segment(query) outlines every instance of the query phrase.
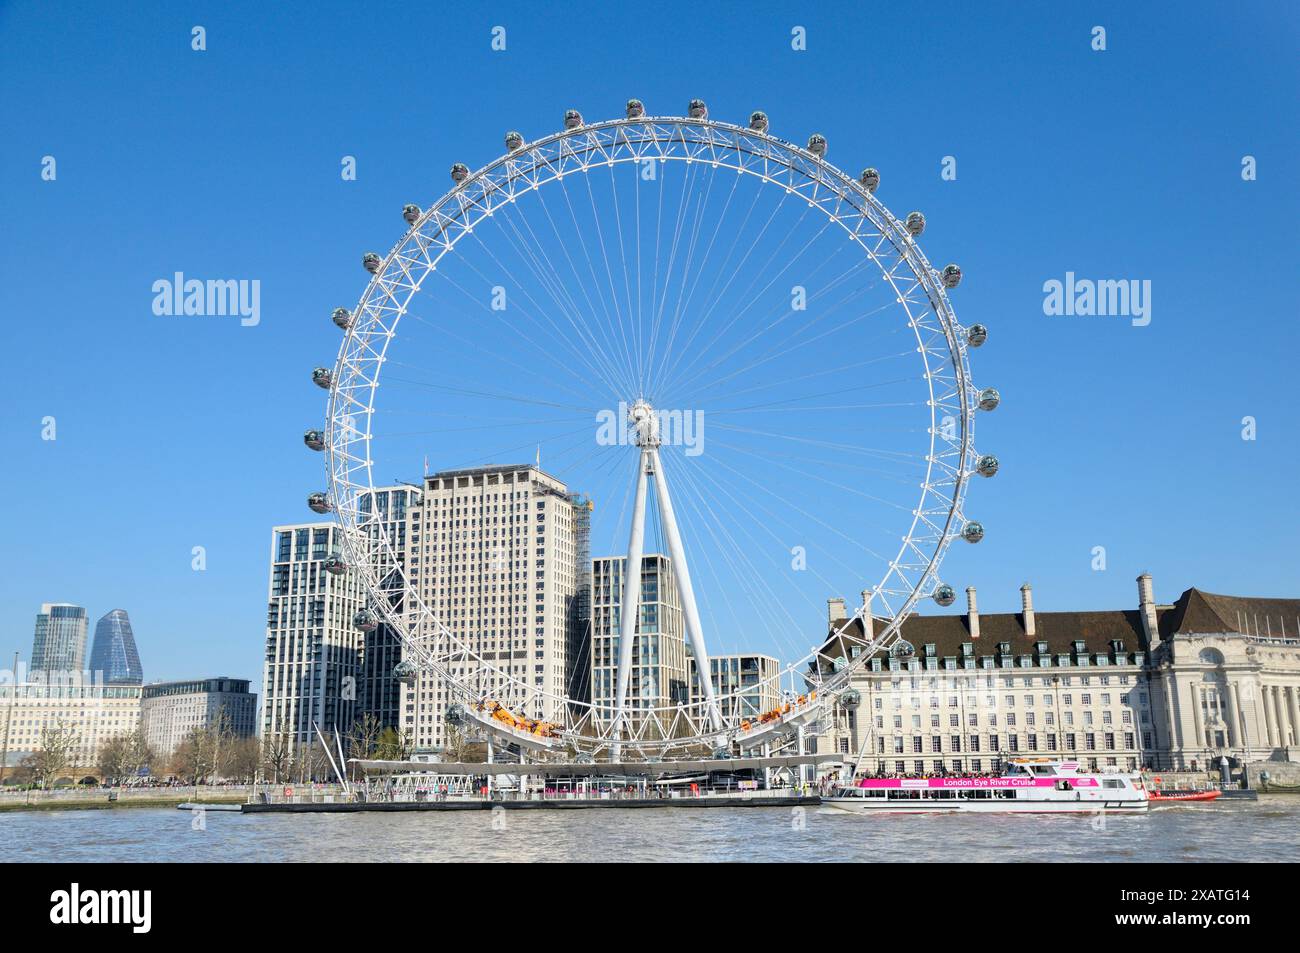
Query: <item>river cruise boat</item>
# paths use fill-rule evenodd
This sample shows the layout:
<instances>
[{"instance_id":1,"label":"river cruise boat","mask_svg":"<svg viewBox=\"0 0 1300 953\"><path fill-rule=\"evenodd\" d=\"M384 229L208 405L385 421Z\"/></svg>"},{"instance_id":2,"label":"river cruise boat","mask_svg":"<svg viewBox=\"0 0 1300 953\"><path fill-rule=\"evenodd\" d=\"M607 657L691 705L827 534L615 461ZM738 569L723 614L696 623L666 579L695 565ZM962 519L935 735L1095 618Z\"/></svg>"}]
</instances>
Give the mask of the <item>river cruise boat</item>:
<instances>
[{"instance_id":1,"label":"river cruise boat","mask_svg":"<svg viewBox=\"0 0 1300 953\"><path fill-rule=\"evenodd\" d=\"M918 778L863 778L835 789L822 803L833 808L860 813L924 813L957 812L996 813L1090 813L1102 810L1109 812L1146 812L1150 799L1138 775L1080 772L1078 761L1021 758L1009 760L1000 776L949 776Z\"/></svg>"}]
</instances>

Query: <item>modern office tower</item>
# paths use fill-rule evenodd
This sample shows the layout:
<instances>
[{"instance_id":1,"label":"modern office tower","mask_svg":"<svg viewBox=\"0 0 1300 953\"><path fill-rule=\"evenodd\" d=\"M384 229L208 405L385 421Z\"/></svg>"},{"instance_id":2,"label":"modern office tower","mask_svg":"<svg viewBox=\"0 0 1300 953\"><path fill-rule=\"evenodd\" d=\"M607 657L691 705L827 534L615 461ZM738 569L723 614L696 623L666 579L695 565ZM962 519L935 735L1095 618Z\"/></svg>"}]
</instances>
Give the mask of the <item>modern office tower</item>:
<instances>
[{"instance_id":1,"label":"modern office tower","mask_svg":"<svg viewBox=\"0 0 1300 953\"><path fill-rule=\"evenodd\" d=\"M150 684L143 687L140 705L141 725L147 742L153 751L162 756L170 755L192 731L223 726L234 739L252 737L256 731L256 694L249 692L249 680L220 677Z\"/></svg>"},{"instance_id":2,"label":"modern office tower","mask_svg":"<svg viewBox=\"0 0 1300 953\"><path fill-rule=\"evenodd\" d=\"M426 651L438 656L483 699L492 699L528 717L554 718L574 676L578 586L583 569L577 563L589 511L570 496L564 484L534 466L518 465L446 471L425 476L422 498L408 510L408 576L413 591L406 594L408 618L417 619L414 595L452 632L452 643L429 621L412 621L412 630ZM431 673L423 673L404 689L403 724L416 750L439 749L446 741L443 716L449 704L468 700L452 696L448 685ZM552 702L510 685L509 678L524 682L532 689L548 692ZM492 668L453 654L457 645L490 662Z\"/></svg>"},{"instance_id":3,"label":"modern office tower","mask_svg":"<svg viewBox=\"0 0 1300 953\"><path fill-rule=\"evenodd\" d=\"M84 669L87 634L87 615L84 607L63 603L43 604L36 620L31 666L31 670L49 673L75 673L80 674Z\"/></svg>"},{"instance_id":4,"label":"modern office tower","mask_svg":"<svg viewBox=\"0 0 1300 953\"><path fill-rule=\"evenodd\" d=\"M774 657L760 654L741 653L735 654L711 655L709 660L714 694L718 700L720 711L724 719L756 717L774 709L782 703L780 680L781 663ZM701 697L695 660L690 658L692 701L699 701Z\"/></svg>"},{"instance_id":5,"label":"modern office tower","mask_svg":"<svg viewBox=\"0 0 1300 953\"><path fill-rule=\"evenodd\" d=\"M373 715L381 728L399 729L401 725L401 685L394 676L393 669L402 658L401 641L389 625L381 622L377 629L362 633L362 667L360 701L363 714ZM360 498L359 505L362 521L368 521L373 513L375 519L372 525L377 541L380 535L386 539L392 562L383 582L390 603L396 611L402 612L404 593L400 569L406 565L407 516L410 505L419 499L419 488L400 486L378 489Z\"/></svg>"},{"instance_id":6,"label":"modern office tower","mask_svg":"<svg viewBox=\"0 0 1300 953\"><path fill-rule=\"evenodd\" d=\"M677 585L669 556L647 553L642 560L640 607L634 639L627 703L632 732L649 731L658 738L672 728L660 723L661 732L641 724L647 709L668 707L689 702L687 651L684 639L684 622ZM616 709L621 616L626 564L625 557L600 557L592 561L591 698L598 718L607 723L612 720Z\"/></svg>"},{"instance_id":7,"label":"modern office tower","mask_svg":"<svg viewBox=\"0 0 1300 953\"><path fill-rule=\"evenodd\" d=\"M143 681L142 668L128 615L124 609L115 609L101 617L97 622L90 660L90 671L108 685L141 685Z\"/></svg>"},{"instance_id":8,"label":"modern office tower","mask_svg":"<svg viewBox=\"0 0 1300 953\"><path fill-rule=\"evenodd\" d=\"M360 577L354 570L335 574L326 569L327 558L343 551L342 532L334 522L275 526L272 532L263 690L262 738L267 746L296 754L317 747L316 727L330 740L335 730L345 736L361 712L360 691L364 643L353 618L363 605Z\"/></svg>"}]
</instances>

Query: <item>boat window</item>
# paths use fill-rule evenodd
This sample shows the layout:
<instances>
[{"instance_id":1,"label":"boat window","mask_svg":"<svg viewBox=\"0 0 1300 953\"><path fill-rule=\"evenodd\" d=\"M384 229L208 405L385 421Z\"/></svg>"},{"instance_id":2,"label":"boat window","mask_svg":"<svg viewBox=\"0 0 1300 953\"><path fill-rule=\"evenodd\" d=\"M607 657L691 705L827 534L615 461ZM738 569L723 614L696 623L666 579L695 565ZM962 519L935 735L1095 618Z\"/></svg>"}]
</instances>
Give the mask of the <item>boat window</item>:
<instances>
[{"instance_id":1,"label":"boat window","mask_svg":"<svg viewBox=\"0 0 1300 953\"><path fill-rule=\"evenodd\" d=\"M1119 779L1111 779L1103 779L1103 787L1109 789L1117 789L1125 787L1123 781Z\"/></svg>"},{"instance_id":2,"label":"boat window","mask_svg":"<svg viewBox=\"0 0 1300 953\"><path fill-rule=\"evenodd\" d=\"M1032 769L1033 773L1038 776L1045 776L1050 777L1056 774L1055 768L1051 766L1034 766Z\"/></svg>"}]
</instances>

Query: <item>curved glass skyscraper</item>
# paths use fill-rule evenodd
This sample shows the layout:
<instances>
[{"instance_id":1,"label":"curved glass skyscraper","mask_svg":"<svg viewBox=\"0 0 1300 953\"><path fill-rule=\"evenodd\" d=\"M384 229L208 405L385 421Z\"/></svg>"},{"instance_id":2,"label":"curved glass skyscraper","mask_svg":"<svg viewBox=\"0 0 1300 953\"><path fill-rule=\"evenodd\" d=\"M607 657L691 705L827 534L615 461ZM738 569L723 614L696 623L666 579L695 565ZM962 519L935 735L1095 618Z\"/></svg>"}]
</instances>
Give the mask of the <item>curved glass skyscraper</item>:
<instances>
[{"instance_id":1,"label":"curved glass skyscraper","mask_svg":"<svg viewBox=\"0 0 1300 953\"><path fill-rule=\"evenodd\" d=\"M143 681L142 669L127 610L115 609L100 618L96 627L89 668L93 672L102 672L104 683L111 685L141 685Z\"/></svg>"}]
</instances>

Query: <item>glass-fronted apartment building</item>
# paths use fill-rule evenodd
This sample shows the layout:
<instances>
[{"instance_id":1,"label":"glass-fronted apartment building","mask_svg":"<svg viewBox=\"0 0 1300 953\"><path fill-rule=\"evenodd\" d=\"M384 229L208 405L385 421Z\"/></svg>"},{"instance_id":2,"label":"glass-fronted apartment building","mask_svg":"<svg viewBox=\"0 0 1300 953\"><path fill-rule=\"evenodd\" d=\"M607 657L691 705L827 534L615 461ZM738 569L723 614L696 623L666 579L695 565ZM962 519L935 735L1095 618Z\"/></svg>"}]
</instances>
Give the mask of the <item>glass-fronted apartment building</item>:
<instances>
[{"instance_id":1,"label":"glass-fronted apartment building","mask_svg":"<svg viewBox=\"0 0 1300 953\"><path fill-rule=\"evenodd\" d=\"M645 554L642 559L640 603L634 636L627 708L633 734L637 734L646 709L663 709L689 702L687 658L682 608L670 557L660 554ZM590 672L591 698L597 717L606 724L613 720L617 701L618 664L621 641L621 613L625 584L626 556L606 556L592 560Z\"/></svg>"}]
</instances>

